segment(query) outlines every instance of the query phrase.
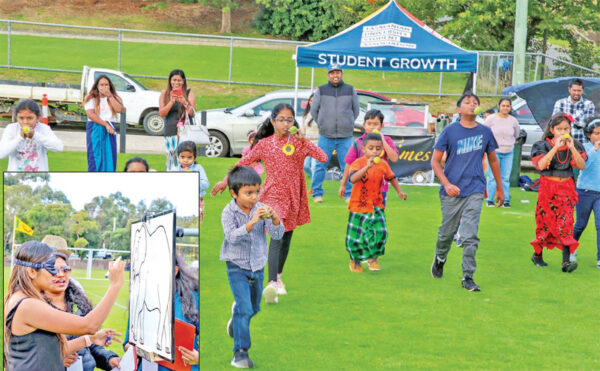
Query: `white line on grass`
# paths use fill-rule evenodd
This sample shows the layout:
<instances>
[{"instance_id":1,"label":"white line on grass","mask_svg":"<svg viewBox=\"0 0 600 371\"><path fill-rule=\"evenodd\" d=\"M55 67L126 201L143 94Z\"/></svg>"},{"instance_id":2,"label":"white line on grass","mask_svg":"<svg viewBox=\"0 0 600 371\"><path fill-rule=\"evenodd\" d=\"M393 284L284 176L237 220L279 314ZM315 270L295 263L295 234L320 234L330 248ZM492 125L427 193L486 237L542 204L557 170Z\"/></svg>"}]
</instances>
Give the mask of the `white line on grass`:
<instances>
[{"instance_id":1,"label":"white line on grass","mask_svg":"<svg viewBox=\"0 0 600 371\"><path fill-rule=\"evenodd\" d=\"M102 296L92 293L88 291L86 291L85 294L87 295L91 295L101 299L103 298ZM127 307L115 302L114 306L115 305L123 309L128 309Z\"/></svg>"}]
</instances>

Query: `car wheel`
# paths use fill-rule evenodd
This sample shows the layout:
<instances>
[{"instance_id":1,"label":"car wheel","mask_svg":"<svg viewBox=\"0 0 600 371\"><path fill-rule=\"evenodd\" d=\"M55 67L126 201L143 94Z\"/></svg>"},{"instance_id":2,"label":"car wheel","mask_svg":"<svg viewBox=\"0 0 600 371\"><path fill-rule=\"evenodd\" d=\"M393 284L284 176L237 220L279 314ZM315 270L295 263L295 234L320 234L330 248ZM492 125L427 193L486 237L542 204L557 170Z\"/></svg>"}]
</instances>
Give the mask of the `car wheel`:
<instances>
[{"instance_id":1,"label":"car wheel","mask_svg":"<svg viewBox=\"0 0 600 371\"><path fill-rule=\"evenodd\" d=\"M421 128L423 127L423 123L415 122L410 122L405 126L408 127L421 127Z\"/></svg>"},{"instance_id":2,"label":"car wheel","mask_svg":"<svg viewBox=\"0 0 600 371\"><path fill-rule=\"evenodd\" d=\"M229 144L227 139L221 132L215 131L210 130L209 143L204 149L205 157L226 157L229 153Z\"/></svg>"},{"instance_id":3,"label":"car wheel","mask_svg":"<svg viewBox=\"0 0 600 371\"><path fill-rule=\"evenodd\" d=\"M165 125L164 120L159 114L159 110L154 110L147 113L144 117L143 121L143 125L145 130L148 134L158 136L163 134Z\"/></svg>"}]
</instances>

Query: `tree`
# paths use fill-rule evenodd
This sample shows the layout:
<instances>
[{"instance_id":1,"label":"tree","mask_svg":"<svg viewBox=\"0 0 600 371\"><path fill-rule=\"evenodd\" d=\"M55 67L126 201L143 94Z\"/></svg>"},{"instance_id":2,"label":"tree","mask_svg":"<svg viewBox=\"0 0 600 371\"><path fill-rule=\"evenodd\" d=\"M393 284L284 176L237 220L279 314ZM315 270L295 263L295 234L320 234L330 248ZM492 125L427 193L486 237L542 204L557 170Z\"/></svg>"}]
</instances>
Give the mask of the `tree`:
<instances>
[{"instance_id":1,"label":"tree","mask_svg":"<svg viewBox=\"0 0 600 371\"><path fill-rule=\"evenodd\" d=\"M174 208L174 207L170 201L169 201L165 198L159 198L161 199L156 199L152 200L150 205L147 212L158 213L170 210Z\"/></svg>"},{"instance_id":2,"label":"tree","mask_svg":"<svg viewBox=\"0 0 600 371\"><path fill-rule=\"evenodd\" d=\"M85 238L81 237L74 242L73 246L76 248L84 248L89 244L87 240Z\"/></svg>"},{"instance_id":3,"label":"tree","mask_svg":"<svg viewBox=\"0 0 600 371\"><path fill-rule=\"evenodd\" d=\"M231 10L237 8L239 5L239 0L199 0L199 2L221 9L222 16L221 19L221 24L220 33L232 33L231 24Z\"/></svg>"}]
</instances>

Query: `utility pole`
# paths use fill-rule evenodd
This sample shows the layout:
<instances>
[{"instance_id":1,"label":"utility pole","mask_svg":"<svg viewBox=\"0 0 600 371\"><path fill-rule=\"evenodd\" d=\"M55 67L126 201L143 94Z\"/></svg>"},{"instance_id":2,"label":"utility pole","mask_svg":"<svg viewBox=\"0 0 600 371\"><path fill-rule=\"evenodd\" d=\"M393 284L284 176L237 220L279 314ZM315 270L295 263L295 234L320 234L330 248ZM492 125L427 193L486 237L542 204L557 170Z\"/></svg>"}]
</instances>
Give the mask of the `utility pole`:
<instances>
[{"instance_id":1,"label":"utility pole","mask_svg":"<svg viewBox=\"0 0 600 371\"><path fill-rule=\"evenodd\" d=\"M514 41L514 54L513 63L512 86L522 84L525 82L525 56L527 36L527 24L528 0L516 0L515 24Z\"/></svg>"}]
</instances>

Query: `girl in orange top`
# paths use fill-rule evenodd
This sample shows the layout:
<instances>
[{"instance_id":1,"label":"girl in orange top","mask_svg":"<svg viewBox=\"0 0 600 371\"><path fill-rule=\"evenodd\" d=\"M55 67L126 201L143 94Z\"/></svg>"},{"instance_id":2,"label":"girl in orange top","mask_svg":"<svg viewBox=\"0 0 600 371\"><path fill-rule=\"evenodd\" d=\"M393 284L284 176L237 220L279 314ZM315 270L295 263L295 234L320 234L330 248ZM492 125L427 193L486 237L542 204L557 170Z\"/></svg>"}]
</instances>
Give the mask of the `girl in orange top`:
<instances>
[{"instance_id":1,"label":"girl in orange top","mask_svg":"<svg viewBox=\"0 0 600 371\"><path fill-rule=\"evenodd\" d=\"M369 270L379 270L378 257L384 254L387 235L383 198L381 188L381 184L384 179L390 182L402 200L406 200L407 195L403 193L397 180L388 163L379 158L383 147L381 136L371 132L365 136L362 148L364 155L353 162L350 168L350 180L353 186L348 208L350 212L347 230L346 247L351 257L350 270L354 272L362 272L361 261L368 260Z\"/></svg>"}]
</instances>

